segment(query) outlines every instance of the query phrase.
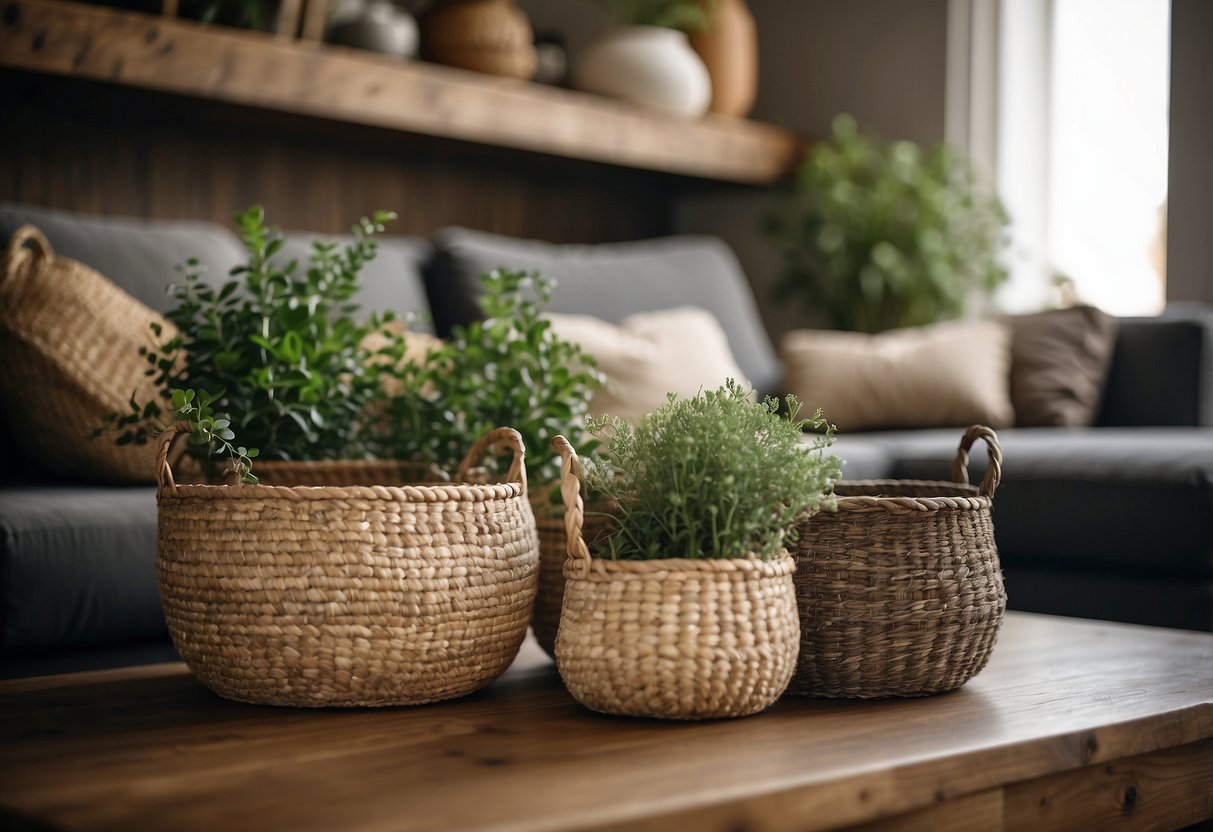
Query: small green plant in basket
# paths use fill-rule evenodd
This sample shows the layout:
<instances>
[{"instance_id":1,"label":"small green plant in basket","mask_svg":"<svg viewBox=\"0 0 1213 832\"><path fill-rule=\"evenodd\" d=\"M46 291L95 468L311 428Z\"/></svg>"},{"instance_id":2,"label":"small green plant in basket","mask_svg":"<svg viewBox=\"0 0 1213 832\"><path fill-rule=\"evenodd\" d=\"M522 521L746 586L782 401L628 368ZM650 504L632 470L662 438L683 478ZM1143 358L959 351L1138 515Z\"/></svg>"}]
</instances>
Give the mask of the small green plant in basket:
<instances>
[{"instance_id":1,"label":"small green plant in basket","mask_svg":"<svg viewBox=\"0 0 1213 832\"><path fill-rule=\"evenodd\" d=\"M612 532L599 540L599 555L613 559L736 558L750 553L766 561L780 556L786 543L794 537L796 521L828 500L831 483L841 475L838 457L822 453L833 442L834 432L818 410L811 419L799 419L800 403L791 395L781 403L773 397L754 403L749 392L731 379L724 387L682 400L671 394L666 404L634 426L609 415L589 420L589 432L601 441L597 457L588 467L588 489L614 503ZM823 431L805 438L805 427Z\"/></svg>"},{"instance_id":2,"label":"small green plant in basket","mask_svg":"<svg viewBox=\"0 0 1213 832\"><path fill-rule=\"evenodd\" d=\"M399 345L393 345L384 353L396 369L394 378L402 389L389 399L383 424L385 453L396 458L424 460L453 472L469 446L481 435L497 425L508 425L519 431L530 454L527 460L530 480L537 484L554 483L558 477L557 463L543 452L558 434L578 435L592 395L603 383L591 357L578 347L557 337L541 313L551 298L554 282L535 274L501 268L482 276L481 306L487 318L454 328L440 345L430 349L423 362L397 365Z\"/></svg>"},{"instance_id":3,"label":"small green plant in basket","mask_svg":"<svg viewBox=\"0 0 1213 832\"><path fill-rule=\"evenodd\" d=\"M107 423L122 430L118 443L146 443L164 422L164 414L178 404L170 399L173 390L220 391L207 402L233 414L230 428L272 460L360 459L375 456L380 448L369 416L384 397L367 336L379 329L388 316L361 320L352 300L360 285L360 272L377 254L374 238L395 215L381 211L358 222L350 245L316 242L306 263L279 264L275 259L284 242L281 233L265 224L263 208L255 206L235 216L249 261L233 270L231 279L218 289L202 282L203 266L194 259L183 266L184 281L169 288L177 306L165 315L175 328L171 333L152 325L160 347L143 351L161 396L156 401L132 401L129 413L107 415ZM187 452L207 470L214 470L206 446L191 443ZM388 350L404 336L388 336Z\"/></svg>"}]
</instances>

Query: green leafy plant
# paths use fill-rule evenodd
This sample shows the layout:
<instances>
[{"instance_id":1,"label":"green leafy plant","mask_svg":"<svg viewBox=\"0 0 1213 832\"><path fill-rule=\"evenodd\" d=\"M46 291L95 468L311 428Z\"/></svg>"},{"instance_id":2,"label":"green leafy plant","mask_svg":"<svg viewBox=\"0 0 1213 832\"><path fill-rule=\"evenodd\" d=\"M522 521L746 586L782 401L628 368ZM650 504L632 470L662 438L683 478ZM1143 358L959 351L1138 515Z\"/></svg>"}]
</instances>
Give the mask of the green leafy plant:
<instances>
[{"instance_id":1,"label":"green leafy plant","mask_svg":"<svg viewBox=\"0 0 1213 832\"><path fill-rule=\"evenodd\" d=\"M589 432L602 441L596 457L586 466L590 494L614 502L615 531L598 544L601 554L614 559L701 558L735 558L751 553L763 559L773 559L795 534L796 519L826 502L831 483L841 475L838 457L822 453L833 441L834 433L819 411L810 419L799 420L800 403L790 395L782 403L770 397L758 404L732 379L724 387L682 400L671 394L666 404L633 427L620 419L606 416L589 420ZM807 426L825 431L806 440L802 432Z\"/></svg>"},{"instance_id":2,"label":"green leafy plant","mask_svg":"<svg viewBox=\"0 0 1213 832\"><path fill-rule=\"evenodd\" d=\"M174 389L171 393L175 421L188 423L190 428L189 445L202 450L208 459L218 459L226 457L229 461L229 469L235 472L242 481L252 484L259 482L252 472L252 459L258 456L258 449L232 445L236 437L230 426L231 421L226 414L217 414L212 407L213 403L222 397L223 391L211 395L206 390Z\"/></svg>"},{"instance_id":3,"label":"green leafy plant","mask_svg":"<svg viewBox=\"0 0 1213 832\"><path fill-rule=\"evenodd\" d=\"M384 453L395 458L426 461L452 472L474 441L491 428L508 424L519 431L528 450L528 475L536 485L557 481L558 465L546 451L556 434L578 435L592 395L603 383L592 359L575 344L559 339L541 313L550 300L554 282L537 274L501 269L482 275L481 306L487 318L454 329L440 345L430 349L424 361L400 366L403 344L393 342L379 352L386 365L396 367L394 378L401 390L389 399L384 420Z\"/></svg>"},{"instance_id":4,"label":"green leafy plant","mask_svg":"<svg viewBox=\"0 0 1213 832\"><path fill-rule=\"evenodd\" d=\"M832 139L814 146L799 169L787 201L766 219L765 230L782 249L786 268L777 289L783 298L798 297L810 311L824 313L828 324L840 329L874 332L959 317L973 292L988 294L1007 277L998 259L1005 242L1006 215L996 196L981 186L971 164L944 144L926 153L910 141L888 143L861 135L852 117L835 118Z\"/></svg>"},{"instance_id":5,"label":"green leafy plant","mask_svg":"<svg viewBox=\"0 0 1213 832\"><path fill-rule=\"evenodd\" d=\"M378 372L371 366L372 354L363 343L384 321L375 315L368 323L353 317L359 308L351 300L359 287L361 269L375 256L377 247L373 238L394 215L383 211L359 221L350 245L315 242L304 271L294 261L280 267L273 259L284 243L280 232L266 226L260 205L236 216L249 261L231 272L233 278L217 290L201 281L203 267L193 259L183 268L184 282L169 288L178 305L165 315L177 331L168 334L153 326L160 348L143 351L161 395L157 402L132 402L128 414L110 414L106 421L124 431L117 441L145 443L161 423L173 389L220 390L213 402L232 415L231 428L269 459L361 458L375 455L379 449L367 416L383 398ZM210 456L201 446L191 446L191 454L206 464Z\"/></svg>"},{"instance_id":6,"label":"green leafy plant","mask_svg":"<svg viewBox=\"0 0 1213 832\"><path fill-rule=\"evenodd\" d=\"M616 24L648 25L669 28L688 32L708 29L715 0L600 0L600 4L604 6Z\"/></svg>"}]
</instances>

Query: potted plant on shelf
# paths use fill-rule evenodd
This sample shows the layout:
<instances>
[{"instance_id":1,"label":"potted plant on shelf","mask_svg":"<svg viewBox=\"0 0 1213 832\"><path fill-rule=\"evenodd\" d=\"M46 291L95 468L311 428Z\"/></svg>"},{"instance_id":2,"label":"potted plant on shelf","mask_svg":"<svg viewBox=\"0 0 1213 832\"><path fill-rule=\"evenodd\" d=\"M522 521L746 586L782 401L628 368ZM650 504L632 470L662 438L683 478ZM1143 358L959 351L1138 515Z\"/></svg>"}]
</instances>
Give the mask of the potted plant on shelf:
<instances>
[{"instance_id":1,"label":"potted plant on shelf","mask_svg":"<svg viewBox=\"0 0 1213 832\"><path fill-rule=\"evenodd\" d=\"M778 290L783 297L799 299L811 313L823 313L827 324L838 329L872 332L930 323L960 316L973 296L987 297L1008 275L998 260L1008 219L997 197L981 184L971 164L944 144L928 152L907 141L889 143L861 135L853 118L844 115L834 119L832 139L813 146L797 173L790 196L766 221L764 229L782 250L785 266Z\"/></svg>"},{"instance_id":2,"label":"potted plant on shelf","mask_svg":"<svg viewBox=\"0 0 1213 832\"><path fill-rule=\"evenodd\" d=\"M683 719L741 716L765 709L786 689L795 668L800 634L793 575L796 567L785 547L799 518L821 505L840 469L838 458L822 453L834 436L819 412L810 420L798 420L799 402L789 396L782 416L779 401L752 402L750 393L731 381L724 387L683 401L674 397L635 427L609 416L589 421L589 431L602 442L595 461L585 470L571 446L560 437L553 443L565 463L561 486L569 545L564 602L555 652L559 671L571 694L589 708L608 713ZM582 532L586 512L580 484L585 475L590 493L605 497L613 506L607 533L590 543ZM808 426L825 429L806 448L801 431Z\"/></svg>"},{"instance_id":3,"label":"potted plant on shelf","mask_svg":"<svg viewBox=\"0 0 1213 832\"><path fill-rule=\"evenodd\" d=\"M610 96L669 114L686 117L697 117L706 113L712 97L711 79L703 61L691 47L686 32L706 28L708 18L704 3L693 0L603 0L615 23L584 49L574 63L573 86L584 91Z\"/></svg>"}]
</instances>

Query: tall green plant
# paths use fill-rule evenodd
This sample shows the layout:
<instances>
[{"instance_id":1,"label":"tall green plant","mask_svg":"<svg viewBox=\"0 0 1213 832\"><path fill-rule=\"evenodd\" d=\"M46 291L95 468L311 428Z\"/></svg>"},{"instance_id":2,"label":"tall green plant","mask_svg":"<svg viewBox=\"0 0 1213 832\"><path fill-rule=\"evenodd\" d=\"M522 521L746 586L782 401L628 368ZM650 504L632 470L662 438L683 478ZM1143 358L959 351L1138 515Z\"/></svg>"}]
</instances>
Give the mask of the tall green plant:
<instances>
[{"instance_id":1,"label":"tall green plant","mask_svg":"<svg viewBox=\"0 0 1213 832\"><path fill-rule=\"evenodd\" d=\"M161 395L156 402L131 402L130 413L109 415L109 421L125 431L117 441L144 443L163 423L173 389L223 391L214 400L215 407L230 414L230 428L266 459L310 459L359 458L376 454L378 448L366 414L384 397L364 339L381 324L377 316L368 322L355 317L358 307L352 300L360 285L360 272L377 254L374 238L395 215L382 211L357 223L350 245L315 242L303 271L295 261L280 267L274 259L284 243L281 232L266 226L262 207L256 205L235 217L248 255L247 263L232 270L232 279L217 290L202 281L203 266L193 259L183 268L184 282L169 288L177 303L165 316L177 329L171 335L154 328L161 347L144 353ZM196 445L190 450L206 464L210 457Z\"/></svg>"},{"instance_id":2,"label":"tall green plant","mask_svg":"<svg viewBox=\"0 0 1213 832\"><path fill-rule=\"evenodd\" d=\"M1005 243L1006 214L996 196L981 185L971 164L944 144L926 152L907 141L889 143L860 134L852 117L840 116L834 120L832 139L813 146L797 173L790 196L766 219L765 230L784 253L784 273L777 287L780 297L800 299L811 313L822 313L835 328L870 332L929 323L961 315L972 293L988 294L1007 277L998 257Z\"/></svg>"},{"instance_id":3,"label":"tall green plant","mask_svg":"<svg viewBox=\"0 0 1213 832\"><path fill-rule=\"evenodd\" d=\"M822 453L833 441L833 431L818 410L811 419L797 419L801 404L788 395L782 416L780 402L770 397L760 403L752 402L749 392L730 379L724 387L682 400L671 394L666 404L634 426L606 415L589 421L589 431L602 442L587 474L591 494L603 496L614 503L615 531L603 541L601 555L617 559L704 558L738 558L750 553L771 560L794 535L796 520L828 499L830 484L841 475L838 457ZM807 427L825 431L806 440L802 432Z\"/></svg>"},{"instance_id":4,"label":"tall green plant","mask_svg":"<svg viewBox=\"0 0 1213 832\"><path fill-rule=\"evenodd\" d=\"M482 276L481 306L487 318L454 329L441 344L431 349L424 362L399 366L400 345L392 345L383 352L403 389L391 398L386 409L384 453L402 459L420 459L452 471L476 439L492 427L508 424L519 431L528 450L528 473L535 484L555 482L559 467L547 450L556 434L578 435L591 397L602 381L591 357L574 344L557 337L541 313L551 298L554 282L536 274L500 269Z\"/></svg>"}]
</instances>

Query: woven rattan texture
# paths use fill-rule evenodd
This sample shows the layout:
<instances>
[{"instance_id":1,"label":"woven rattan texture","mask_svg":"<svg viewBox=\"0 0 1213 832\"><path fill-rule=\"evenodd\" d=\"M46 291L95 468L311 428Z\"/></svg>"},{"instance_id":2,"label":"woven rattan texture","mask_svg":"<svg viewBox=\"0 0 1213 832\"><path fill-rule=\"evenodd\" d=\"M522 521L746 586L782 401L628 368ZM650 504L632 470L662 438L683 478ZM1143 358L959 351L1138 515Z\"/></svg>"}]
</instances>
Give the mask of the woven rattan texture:
<instances>
[{"instance_id":1,"label":"woven rattan texture","mask_svg":"<svg viewBox=\"0 0 1213 832\"><path fill-rule=\"evenodd\" d=\"M89 439L105 413L126 411L133 392L140 401L154 400L158 391L144 372L148 367L138 348L155 346L149 324L160 323L167 338L173 327L157 313L135 300L98 273L76 261L56 256L44 236L30 225L16 231L4 255L0 283L0 403L5 419L26 450L46 470L64 477L123 483L151 482L157 450L152 446L116 446L113 435Z\"/></svg>"},{"instance_id":2,"label":"woven rattan texture","mask_svg":"<svg viewBox=\"0 0 1213 832\"><path fill-rule=\"evenodd\" d=\"M743 716L764 710L784 692L796 666L798 621L793 582L794 561L789 557L769 562L747 559L712 561L665 560L640 562L595 560L585 576L574 565L568 571L556 655L561 676L574 697L589 708L607 713L680 719L699 719Z\"/></svg>"},{"instance_id":3,"label":"woven rattan texture","mask_svg":"<svg viewBox=\"0 0 1213 832\"><path fill-rule=\"evenodd\" d=\"M159 489L158 581L170 634L194 675L220 695L246 702L299 706L371 706L416 704L461 696L487 685L510 665L525 636L535 598L538 558L534 516L521 484L346 487L303 487L176 485L167 477Z\"/></svg>"},{"instance_id":4,"label":"woven rattan texture","mask_svg":"<svg viewBox=\"0 0 1213 832\"><path fill-rule=\"evenodd\" d=\"M991 511L993 487L982 490L960 483L908 481L870 481L837 484L838 512L822 510L800 526L795 582L801 617L801 644L798 668L789 692L823 697L868 698L927 695L960 687L987 664L1004 616L1006 597L995 541Z\"/></svg>"},{"instance_id":5,"label":"woven rattan texture","mask_svg":"<svg viewBox=\"0 0 1213 832\"><path fill-rule=\"evenodd\" d=\"M795 561L788 555L769 562L752 557L712 560L677 558L646 561L616 561L592 558L583 533L584 507L580 492L579 463L570 443L558 436L553 444L563 459L561 493L566 507L565 528L571 546L564 568L564 595L555 652L558 669L569 692L586 707L606 713L687 720L743 716L766 709L784 692L795 669L800 630L793 580Z\"/></svg>"}]
</instances>

